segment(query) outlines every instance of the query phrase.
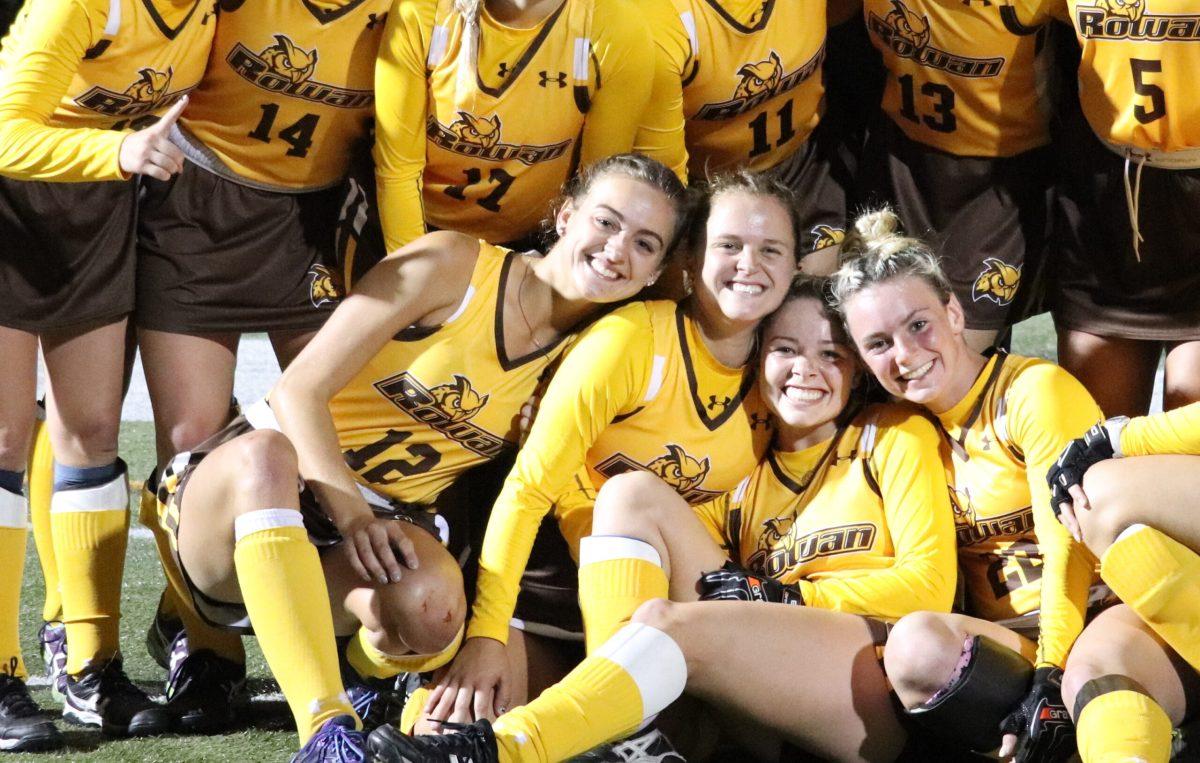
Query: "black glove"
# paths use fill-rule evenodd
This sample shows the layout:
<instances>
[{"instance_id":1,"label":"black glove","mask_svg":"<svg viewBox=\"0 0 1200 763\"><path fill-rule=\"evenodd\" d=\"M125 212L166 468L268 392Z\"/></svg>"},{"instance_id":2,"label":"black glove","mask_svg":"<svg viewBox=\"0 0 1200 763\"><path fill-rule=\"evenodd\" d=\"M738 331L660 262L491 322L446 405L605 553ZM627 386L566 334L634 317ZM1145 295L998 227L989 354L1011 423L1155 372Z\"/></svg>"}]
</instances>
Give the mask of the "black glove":
<instances>
[{"instance_id":1,"label":"black glove","mask_svg":"<svg viewBox=\"0 0 1200 763\"><path fill-rule=\"evenodd\" d=\"M1047 482L1051 491L1051 505L1057 517L1061 512L1060 503L1073 501L1068 491L1072 487L1081 484L1087 470L1096 463L1120 455L1114 448L1114 443L1119 443L1121 432L1129 419L1120 416L1095 425L1088 430L1083 437L1072 440L1065 448L1047 474Z\"/></svg>"},{"instance_id":2,"label":"black glove","mask_svg":"<svg viewBox=\"0 0 1200 763\"><path fill-rule=\"evenodd\" d=\"M799 606L805 604L798 588L785 585L773 579L755 575L731 562L728 562L719 570L702 574L698 583L700 599L704 601L723 600L780 603Z\"/></svg>"},{"instance_id":3,"label":"black glove","mask_svg":"<svg viewBox=\"0 0 1200 763\"><path fill-rule=\"evenodd\" d=\"M1018 739L1013 760L1017 763L1052 761L1066 761L1076 752L1075 729L1061 696L1061 682L1063 671L1055 667L1036 668L1029 691L1018 705L1001 723L1001 732L1016 734Z\"/></svg>"}]
</instances>

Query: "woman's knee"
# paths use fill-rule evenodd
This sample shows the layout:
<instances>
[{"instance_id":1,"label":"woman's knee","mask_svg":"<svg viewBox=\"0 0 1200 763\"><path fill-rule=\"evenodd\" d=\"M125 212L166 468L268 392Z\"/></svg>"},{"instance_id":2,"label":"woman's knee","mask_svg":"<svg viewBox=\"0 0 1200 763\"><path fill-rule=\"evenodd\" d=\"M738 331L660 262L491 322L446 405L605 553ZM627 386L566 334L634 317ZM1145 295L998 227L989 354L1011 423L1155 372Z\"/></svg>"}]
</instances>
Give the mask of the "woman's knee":
<instances>
[{"instance_id":1,"label":"woman's knee","mask_svg":"<svg viewBox=\"0 0 1200 763\"><path fill-rule=\"evenodd\" d=\"M928 699L949 681L961 657L966 636L956 628L943 616L929 612L916 612L905 616L896 623L888 639L885 651L885 666L888 677L903 701L909 706Z\"/></svg>"},{"instance_id":2,"label":"woman's knee","mask_svg":"<svg viewBox=\"0 0 1200 763\"><path fill-rule=\"evenodd\" d=\"M610 478L598 491L593 514L593 533L603 534L606 528L618 528L632 520L642 522L648 517L668 508L676 501L680 500L678 494L658 477L648 472L632 471Z\"/></svg>"},{"instance_id":3,"label":"woman's knee","mask_svg":"<svg viewBox=\"0 0 1200 763\"><path fill-rule=\"evenodd\" d=\"M1095 555L1101 556L1123 530L1135 521L1128 514L1130 495L1122 479L1125 463L1115 460L1097 462L1085 473L1082 485L1083 492L1087 497L1090 508L1075 511L1084 543Z\"/></svg>"},{"instance_id":4,"label":"woman's knee","mask_svg":"<svg viewBox=\"0 0 1200 763\"><path fill-rule=\"evenodd\" d=\"M374 588L372 610L360 618L368 629L377 631L381 650L390 653L434 654L442 651L451 644L464 625L467 606L461 572L453 565L424 564L416 570L405 570L402 581Z\"/></svg>"},{"instance_id":5,"label":"woman's knee","mask_svg":"<svg viewBox=\"0 0 1200 763\"><path fill-rule=\"evenodd\" d=\"M276 430L264 429L250 432L238 437L222 447L222 459L231 466L228 473L233 493L248 500L236 501L245 511L274 507L265 504L278 504L283 500L295 501L298 485L298 464L296 452L286 436Z\"/></svg>"}]
</instances>

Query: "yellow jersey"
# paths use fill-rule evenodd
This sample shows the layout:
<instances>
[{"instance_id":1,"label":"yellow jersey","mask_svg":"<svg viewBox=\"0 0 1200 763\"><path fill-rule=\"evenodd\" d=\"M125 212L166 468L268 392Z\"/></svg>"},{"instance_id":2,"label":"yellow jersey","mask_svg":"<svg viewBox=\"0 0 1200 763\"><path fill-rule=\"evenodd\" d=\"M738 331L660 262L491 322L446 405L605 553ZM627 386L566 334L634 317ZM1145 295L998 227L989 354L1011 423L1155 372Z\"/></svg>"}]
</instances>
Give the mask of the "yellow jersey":
<instances>
[{"instance_id":1,"label":"yellow jersey","mask_svg":"<svg viewBox=\"0 0 1200 763\"><path fill-rule=\"evenodd\" d=\"M730 170L745 166L758 172L776 166L797 151L819 121L824 92L822 80L826 26L826 5L818 0L671 0L689 37L692 56L683 81L684 114L690 177L701 178L715 171Z\"/></svg>"},{"instance_id":2,"label":"yellow jersey","mask_svg":"<svg viewBox=\"0 0 1200 763\"><path fill-rule=\"evenodd\" d=\"M577 478L597 489L610 477L636 469L657 474L689 503L698 504L730 491L755 468L770 439L769 415L755 385L752 368L728 368L712 357L681 302L633 302L600 319L585 331L565 355L542 400L535 422L493 509L481 553L477 596L467 635L486 636L505 642L521 576L541 520L561 497L568 496L569 512L587 516L558 517L573 528L570 539L577 540L590 526L591 494L578 489Z\"/></svg>"},{"instance_id":3,"label":"yellow jersey","mask_svg":"<svg viewBox=\"0 0 1200 763\"><path fill-rule=\"evenodd\" d=\"M18 179L53 181L97 181L126 179L119 167L119 148L129 130L147 126L197 86L203 73L216 26L214 0L32 0L26 3L0 47L0 174Z\"/></svg>"},{"instance_id":4,"label":"yellow jersey","mask_svg":"<svg viewBox=\"0 0 1200 763\"><path fill-rule=\"evenodd\" d=\"M1101 412L1087 391L1073 376L1051 362L1000 353L990 359L966 396L951 409L937 416L950 449L949 481L955 518L960 564L966 588L968 614L994 621L1041 610L1037 664L1064 665L1066 655L1083 626L1089 587L1095 579L1095 561L1082 545L1073 540L1051 511L1046 473L1067 444L1101 419Z\"/></svg>"},{"instance_id":5,"label":"yellow jersey","mask_svg":"<svg viewBox=\"0 0 1200 763\"><path fill-rule=\"evenodd\" d=\"M331 399L330 409L344 457L359 481L381 495L404 502L429 504L464 470L515 450L518 438L517 423L521 407L533 397L538 383L566 344L562 341L521 357L510 357L504 345L503 301L511 265L519 254L482 242L468 291L453 316L438 328L411 327L400 332Z\"/></svg>"},{"instance_id":6,"label":"yellow jersey","mask_svg":"<svg viewBox=\"0 0 1200 763\"><path fill-rule=\"evenodd\" d=\"M392 0L220 0L220 19L207 73L180 121L192 150L188 157L214 171L259 188L294 192L327 188L339 182L347 170L352 142L365 135L374 110L374 63Z\"/></svg>"},{"instance_id":7,"label":"yellow jersey","mask_svg":"<svg viewBox=\"0 0 1200 763\"><path fill-rule=\"evenodd\" d=\"M960 0L864 0L864 16L872 42L880 51L888 73L882 109L911 140L960 156L1002 157L1015 155L1049 143L1049 104L1047 86L1050 70L1049 50L1045 44L1052 0L1002 0L973 3Z\"/></svg>"},{"instance_id":8,"label":"yellow jersey","mask_svg":"<svg viewBox=\"0 0 1200 763\"><path fill-rule=\"evenodd\" d=\"M799 588L806 605L891 620L919 610L949 612L953 601L957 574L954 526L937 428L923 415L907 405L878 405L862 411L830 440L796 452L771 451L751 475L729 495L695 508L713 537L729 551L730 558L753 572Z\"/></svg>"},{"instance_id":9,"label":"yellow jersey","mask_svg":"<svg viewBox=\"0 0 1200 763\"><path fill-rule=\"evenodd\" d=\"M687 182L688 160L685 138L682 85L692 58L691 42L681 18L670 0L639 0L639 10L653 35L656 58L651 95L651 107L645 113L634 140L633 151L653 157L672 169L683 182Z\"/></svg>"},{"instance_id":10,"label":"yellow jersey","mask_svg":"<svg viewBox=\"0 0 1200 763\"><path fill-rule=\"evenodd\" d=\"M1192 455L1200 454L1200 401L1169 411L1158 414L1132 418L1124 428L1120 436L1121 455L1126 456L1136 456L1165 454Z\"/></svg>"},{"instance_id":11,"label":"yellow jersey","mask_svg":"<svg viewBox=\"0 0 1200 763\"><path fill-rule=\"evenodd\" d=\"M1103 140L1116 145L1163 152L1200 148L1200 100L1192 89L1200 66L1200 8L1191 0L1068 0L1066 5L1082 49L1079 77L1081 107L1094 132Z\"/></svg>"},{"instance_id":12,"label":"yellow jersey","mask_svg":"<svg viewBox=\"0 0 1200 763\"><path fill-rule=\"evenodd\" d=\"M449 0L417 0L401 5L389 23L378 66L377 133L375 151L378 201L385 241L390 251L425 232L425 226L462 231L495 242L512 241L536 232L550 204L576 167L632 148L639 119L648 106L656 60L649 33L627 0L567 0L533 28L513 28L496 21L482 4L477 61L471 62L465 21Z\"/></svg>"}]
</instances>

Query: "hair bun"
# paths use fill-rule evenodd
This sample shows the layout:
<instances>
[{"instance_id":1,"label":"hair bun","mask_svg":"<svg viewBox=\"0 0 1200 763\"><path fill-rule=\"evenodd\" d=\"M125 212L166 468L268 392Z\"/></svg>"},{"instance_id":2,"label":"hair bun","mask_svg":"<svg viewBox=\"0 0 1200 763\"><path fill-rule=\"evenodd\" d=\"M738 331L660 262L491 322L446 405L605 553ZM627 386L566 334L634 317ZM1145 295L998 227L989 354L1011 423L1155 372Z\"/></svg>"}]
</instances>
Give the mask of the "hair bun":
<instances>
[{"instance_id":1,"label":"hair bun","mask_svg":"<svg viewBox=\"0 0 1200 763\"><path fill-rule=\"evenodd\" d=\"M864 242L869 246L877 240L900 232L901 227L899 218L890 207L885 206L879 209L867 212L859 216L854 223L855 230Z\"/></svg>"}]
</instances>

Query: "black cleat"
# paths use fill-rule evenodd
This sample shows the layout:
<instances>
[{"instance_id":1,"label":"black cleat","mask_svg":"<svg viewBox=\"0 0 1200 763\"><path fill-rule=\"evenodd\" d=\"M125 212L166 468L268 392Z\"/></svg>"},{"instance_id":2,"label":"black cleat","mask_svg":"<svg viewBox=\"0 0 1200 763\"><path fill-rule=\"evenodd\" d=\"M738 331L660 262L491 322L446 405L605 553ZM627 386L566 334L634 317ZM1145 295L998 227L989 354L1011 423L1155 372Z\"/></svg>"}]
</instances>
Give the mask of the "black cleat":
<instances>
[{"instance_id":1,"label":"black cleat","mask_svg":"<svg viewBox=\"0 0 1200 763\"><path fill-rule=\"evenodd\" d=\"M170 730L171 720L166 708L150 700L146 694L132 682L124 672L120 658L114 658L97 665L90 666L77 676L67 676L63 712L64 719L79 725L98 727L106 734L116 736L149 736L161 734Z\"/></svg>"},{"instance_id":2,"label":"black cleat","mask_svg":"<svg viewBox=\"0 0 1200 763\"><path fill-rule=\"evenodd\" d=\"M44 716L29 694L23 681L6 673L0 672L0 751L27 752L55 750L63 745L63 738L52 721Z\"/></svg>"},{"instance_id":3,"label":"black cleat","mask_svg":"<svg viewBox=\"0 0 1200 763\"><path fill-rule=\"evenodd\" d=\"M494 734L489 722L482 719L468 725L445 722L440 726L449 733L438 735L407 736L390 726L381 726L368 736L368 748L374 761L385 763L500 763Z\"/></svg>"},{"instance_id":4,"label":"black cleat","mask_svg":"<svg viewBox=\"0 0 1200 763\"><path fill-rule=\"evenodd\" d=\"M668 738L659 730L651 726L625 739L602 745L582 755L571 759L571 763L686 763L686 759L676 751Z\"/></svg>"},{"instance_id":5,"label":"black cleat","mask_svg":"<svg viewBox=\"0 0 1200 763\"><path fill-rule=\"evenodd\" d=\"M248 704L245 688L245 665L223 658L207 648L189 654L179 662L173 662L166 689L166 708L179 728L186 733L209 734L230 730L240 724L242 712Z\"/></svg>"}]
</instances>

